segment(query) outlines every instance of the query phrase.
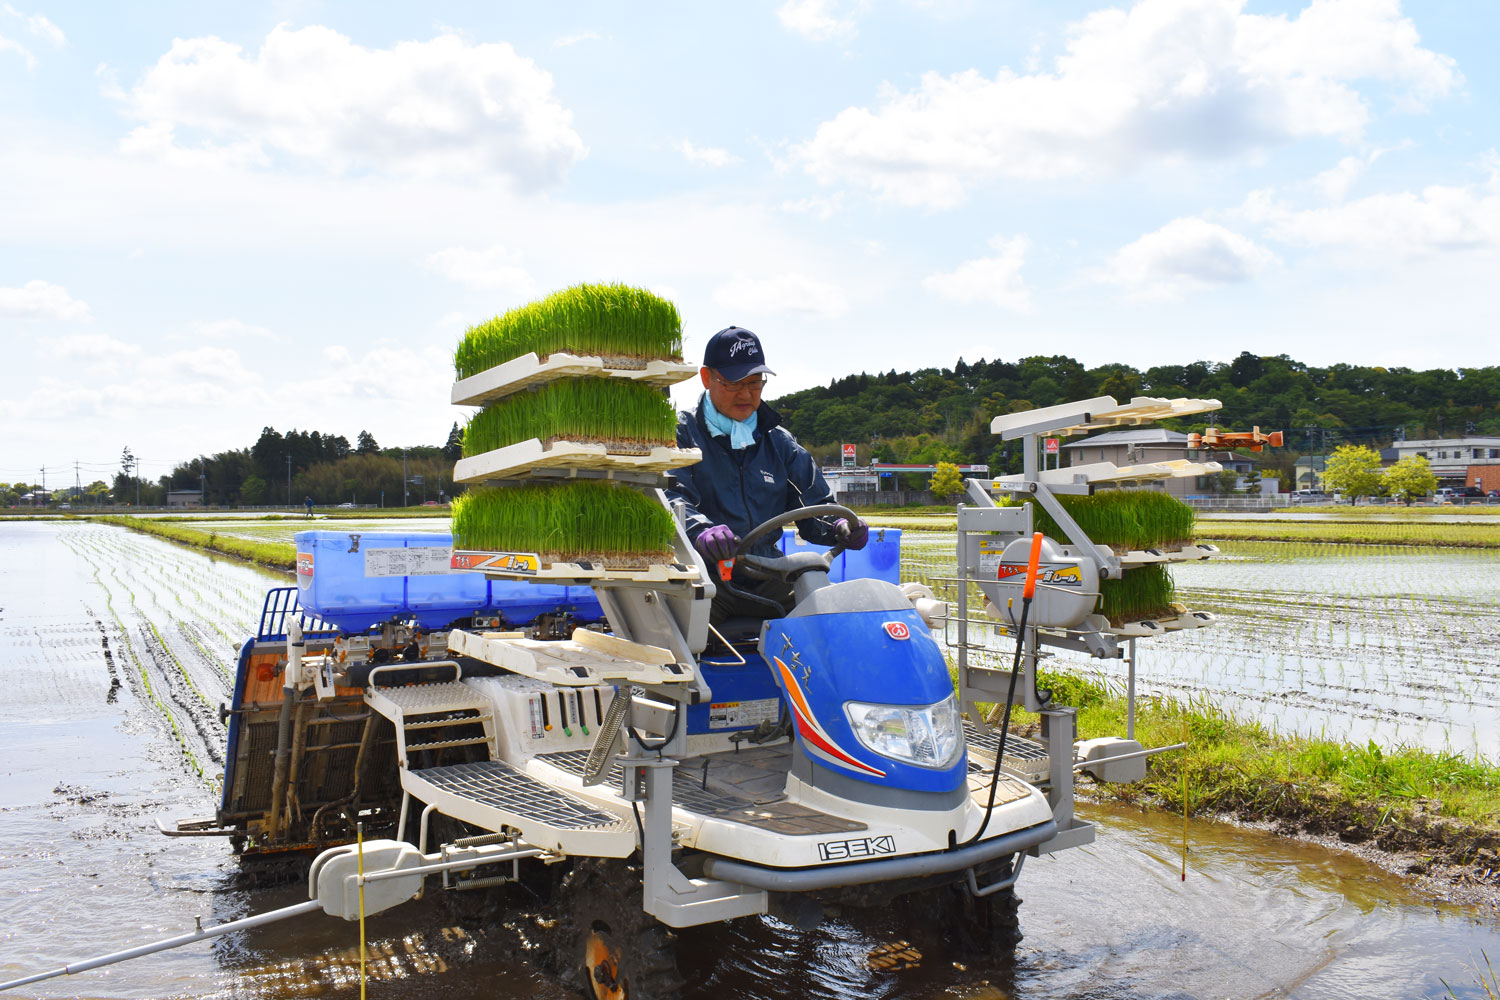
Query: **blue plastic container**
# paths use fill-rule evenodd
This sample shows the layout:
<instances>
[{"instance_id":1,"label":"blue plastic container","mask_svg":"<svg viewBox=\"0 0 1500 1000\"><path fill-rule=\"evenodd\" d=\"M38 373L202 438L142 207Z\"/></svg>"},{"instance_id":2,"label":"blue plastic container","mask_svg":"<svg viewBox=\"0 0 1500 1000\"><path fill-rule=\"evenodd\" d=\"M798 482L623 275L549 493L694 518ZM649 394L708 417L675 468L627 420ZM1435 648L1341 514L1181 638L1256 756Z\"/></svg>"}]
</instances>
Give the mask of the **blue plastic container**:
<instances>
[{"instance_id":1,"label":"blue plastic container","mask_svg":"<svg viewBox=\"0 0 1500 1000\"><path fill-rule=\"evenodd\" d=\"M524 581L488 580L480 573L449 571L448 560L452 545L451 534L438 532L342 532L315 530L296 533L297 575L302 608L347 632L358 632L393 618L413 619L424 628L438 628L476 613L499 613L508 624L524 624L549 611L569 611L585 622L604 617L592 588L534 584Z\"/></svg>"},{"instance_id":2,"label":"blue plastic container","mask_svg":"<svg viewBox=\"0 0 1500 1000\"><path fill-rule=\"evenodd\" d=\"M901 529L889 528L872 528L867 544L863 549L846 551L834 559L829 576L830 582L842 582L853 579L872 578L895 584L899 582ZM827 551L830 547L809 543L799 538L791 526L783 531L781 546L782 553L805 551Z\"/></svg>"}]
</instances>

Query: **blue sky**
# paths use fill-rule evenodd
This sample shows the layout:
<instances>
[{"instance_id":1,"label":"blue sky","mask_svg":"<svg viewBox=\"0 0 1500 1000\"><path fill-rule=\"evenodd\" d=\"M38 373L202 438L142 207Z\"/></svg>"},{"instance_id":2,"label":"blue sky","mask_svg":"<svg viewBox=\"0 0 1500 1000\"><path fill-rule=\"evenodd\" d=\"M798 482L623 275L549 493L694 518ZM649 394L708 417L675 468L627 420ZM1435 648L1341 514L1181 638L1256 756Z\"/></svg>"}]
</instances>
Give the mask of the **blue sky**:
<instances>
[{"instance_id":1,"label":"blue sky","mask_svg":"<svg viewBox=\"0 0 1500 1000\"><path fill-rule=\"evenodd\" d=\"M250 444L264 426L374 435L383 446L441 442L460 411L447 405L451 349L465 326L569 283L602 280L642 284L678 302L693 359L714 330L736 323L762 334L780 393L846 374L1048 353L1138 366L1280 352L1314 365L1346 362L1423 368L1494 364L1500 224L1499 81L1493 53L1500 5L1462 2L1150 0L1122 4L953 0L769 0L765 3L93 4L3 0L0 22L0 321L10 365L0 403L0 480L61 483L107 477L128 444L150 477L189 457Z\"/></svg>"}]
</instances>

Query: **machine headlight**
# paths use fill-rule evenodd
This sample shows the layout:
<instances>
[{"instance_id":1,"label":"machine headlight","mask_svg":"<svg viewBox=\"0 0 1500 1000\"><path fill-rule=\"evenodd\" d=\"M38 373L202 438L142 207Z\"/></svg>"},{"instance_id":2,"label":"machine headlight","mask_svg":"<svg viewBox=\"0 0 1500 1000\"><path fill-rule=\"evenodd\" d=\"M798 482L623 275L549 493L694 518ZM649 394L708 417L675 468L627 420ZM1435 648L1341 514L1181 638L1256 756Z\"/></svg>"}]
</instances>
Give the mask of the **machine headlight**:
<instances>
[{"instance_id":1,"label":"machine headlight","mask_svg":"<svg viewBox=\"0 0 1500 1000\"><path fill-rule=\"evenodd\" d=\"M925 707L895 706L847 701L845 708L854 734L865 747L880 755L924 767L943 768L953 764L963 751L960 717L956 697L951 695L941 702Z\"/></svg>"}]
</instances>

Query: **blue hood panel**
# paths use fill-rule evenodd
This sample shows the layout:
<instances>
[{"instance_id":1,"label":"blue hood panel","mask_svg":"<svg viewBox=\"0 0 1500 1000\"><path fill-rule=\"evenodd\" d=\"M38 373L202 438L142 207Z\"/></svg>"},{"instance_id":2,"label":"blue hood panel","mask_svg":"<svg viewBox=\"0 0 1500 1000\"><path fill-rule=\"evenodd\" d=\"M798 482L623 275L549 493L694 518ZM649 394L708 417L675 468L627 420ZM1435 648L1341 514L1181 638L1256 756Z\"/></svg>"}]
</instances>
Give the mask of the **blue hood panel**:
<instances>
[{"instance_id":1,"label":"blue hood panel","mask_svg":"<svg viewBox=\"0 0 1500 1000\"><path fill-rule=\"evenodd\" d=\"M816 765L887 787L934 792L950 792L963 784L968 766L963 752L954 764L942 769L922 767L877 755L856 738L843 706L849 701L917 707L930 706L954 694L945 658L914 608L896 611L852 612L773 620L768 623L762 649L793 712L804 750Z\"/></svg>"}]
</instances>

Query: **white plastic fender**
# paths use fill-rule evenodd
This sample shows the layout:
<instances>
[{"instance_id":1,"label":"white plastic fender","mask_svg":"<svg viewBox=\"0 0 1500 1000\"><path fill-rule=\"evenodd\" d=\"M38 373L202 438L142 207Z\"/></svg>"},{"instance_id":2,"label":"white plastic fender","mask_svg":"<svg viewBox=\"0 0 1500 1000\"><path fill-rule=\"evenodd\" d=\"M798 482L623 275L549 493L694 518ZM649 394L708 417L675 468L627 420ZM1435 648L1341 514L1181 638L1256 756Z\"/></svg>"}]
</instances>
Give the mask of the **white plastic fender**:
<instances>
[{"instance_id":1,"label":"white plastic fender","mask_svg":"<svg viewBox=\"0 0 1500 1000\"><path fill-rule=\"evenodd\" d=\"M360 915L359 873L361 863L358 846L350 844L326 850L315 860L310 873L310 892L327 914L357 921ZM403 841L387 840L370 840L363 844L363 872L367 877L378 872L418 868L427 861L417 847ZM414 897L422 887L424 874L414 873L408 876L385 878L365 882L363 911L367 916L393 907Z\"/></svg>"}]
</instances>

